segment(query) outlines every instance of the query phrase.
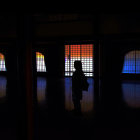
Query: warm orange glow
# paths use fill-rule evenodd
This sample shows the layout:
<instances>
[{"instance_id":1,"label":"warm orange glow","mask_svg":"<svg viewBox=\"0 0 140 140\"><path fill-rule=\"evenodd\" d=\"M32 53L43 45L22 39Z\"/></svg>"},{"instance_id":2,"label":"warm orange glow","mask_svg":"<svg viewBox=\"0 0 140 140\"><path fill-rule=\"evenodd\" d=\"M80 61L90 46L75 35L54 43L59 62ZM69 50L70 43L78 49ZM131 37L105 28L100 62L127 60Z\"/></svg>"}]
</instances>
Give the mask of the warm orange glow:
<instances>
[{"instance_id":1,"label":"warm orange glow","mask_svg":"<svg viewBox=\"0 0 140 140\"><path fill-rule=\"evenodd\" d=\"M36 62L37 68L37 72L46 72L46 68L44 59L44 55L42 53L38 52L36 52Z\"/></svg>"},{"instance_id":2,"label":"warm orange glow","mask_svg":"<svg viewBox=\"0 0 140 140\"><path fill-rule=\"evenodd\" d=\"M67 59L69 56L70 54L71 56L72 57L93 57L93 44L83 44L81 45L67 45L65 46L66 50L66 51L65 55ZM70 47L70 51L69 49ZM71 55L70 53L71 51Z\"/></svg>"},{"instance_id":3,"label":"warm orange glow","mask_svg":"<svg viewBox=\"0 0 140 140\"><path fill-rule=\"evenodd\" d=\"M0 59L4 60L2 59L4 59L4 55L0 53Z\"/></svg>"},{"instance_id":4,"label":"warm orange glow","mask_svg":"<svg viewBox=\"0 0 140 140\"><path fill-rule=\"evenodd\" d=\"M94 45L92 44L81 44L79 45L65 45L65 76L72 76L72 74L75 70L74 65L74 61L79 60L81 60L82 64L83 70L85 73L85 75L90 76L94 75L93 74L93 62L94 64L93 59L93 49Z\"/></svg>"},{"instance_id":5,"label":"warm orange glow","mask_svg":"<svg viewBox=\"0 0 140 140\"><path fill-rule=\"evenodd\" d=\"M44 58L44 55L40 54L42 53L36 52L36 57L39 58Z\"/></svg>"},{"instance_id":6,"label":"warm orange glow","mask_svg":"<svg viewBox=\"0 0 140 140\"><path fill-rule=\"evenodd\" d=\"M3 54L1 52L0 55L0 71L6 71L5 60L5 58Z\"/></svg>"}]
</instances>

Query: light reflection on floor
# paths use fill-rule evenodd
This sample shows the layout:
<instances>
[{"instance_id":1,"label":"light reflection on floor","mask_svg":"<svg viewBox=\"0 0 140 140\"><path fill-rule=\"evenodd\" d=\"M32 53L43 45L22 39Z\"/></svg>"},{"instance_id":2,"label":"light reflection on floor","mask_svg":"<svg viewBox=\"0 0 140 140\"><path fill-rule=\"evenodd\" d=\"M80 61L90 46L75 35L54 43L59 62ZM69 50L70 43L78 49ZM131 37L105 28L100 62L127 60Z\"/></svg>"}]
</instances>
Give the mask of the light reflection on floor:
<instances>
[{"instance_id":1,"label":"light reflection on floor","mask_svg":"<svg viewBox=\"0 0 140 140\"><path fill-rule=\"evenodd\" d=\"M6 77L2 76L0 76L0 99L4 98L5 96L6 98L6 87L7 81Z\"/></svg>"},{"instance_id":2,"label":"light reflection on floor","mask_svg":"<svg viewBox=\"0 0 140 140\"><path fill-rule=\"evenodd\" d=\"M93 94L94 90L93 86L94 84L94 80L92 78L88 78L88 81L90 85L89 86L88 92L84 91L83 94L83 98L81 102L82 112L87 113L85 112L89 112L93 110ZM65 106L66 110L70 111L73 110L74 106L73 107L72 96L72 80L69 76L69 78L65 78Z\"/></svg>"},{"instance_id":3,"label":"light reflection on floor","mask_svg":"<svg viewBox=\"0 0 140 140\"><path fill-rule=\"evenodd\" d=\"M140 108L140 82L127 81L122 83L122 88L124 101L128 104L128 106L135 108ZM89 112L93 110L93 104L94 94L93 96L94 90L94 80L91 78L88 79L88 80L90 84L88 92L83 92L83 100L81 101L82 111L83 112ZM65 99L65 108L68 112L69 111L73 110L72 95L72 80L70 77L66 77L65 79L64 77ZM38 77L37 80L37 99L39 103L40 104L44 104L46 101L46 92L47 82L46 78L40 77ZM6 82L7 82L5 77L0 77L0 98L5 97L6 95Z\"/></svg>"},{"instance_id":4,"label":"light reflection on floor","mask_svg":"<svg viewBox=\"0 0 140 140\"><path fill-rule=\"evenodd\" d=\"M45 102L46 98L46 93L47 83L46 78L41 77L37 77L37 99L40 104Z\"/></svg>"},{"instance_id":5,"label":"light reflection on floor","mask_svg":"<svg viewBox=\"0 0 140 140\"><path fill-rule=\"evenodd\" d=\"M135 108L140 108L140 80L139 82L137 81L127 81L122 83L123 96L124 100L127 104L129 106Z\"/></svg>"},{"instance_id":6,"label":"light reflection on floor","mask_svg":"<svg viewBox=\"0 0 140 140\"><path fill-rule=\"evenodd\" d=\"M94 89L93 88L94 82L92 78L89 78L88 81L90 85L89 86L88 92L84 91L83 94L83 100L81 101L82 111L83 112L89 112L93 110L93 93ZM72 81L70 77L66 78L64 78L64 83L65 83L62 87L66 88L65 89L65 108L68 112L69 111L73 110L72 95ZM38 77L37 80L37 99L39 104L44 104L46 101L46 92L47 82L46 78L40 77Z\"/></svg>"}]
</instances>

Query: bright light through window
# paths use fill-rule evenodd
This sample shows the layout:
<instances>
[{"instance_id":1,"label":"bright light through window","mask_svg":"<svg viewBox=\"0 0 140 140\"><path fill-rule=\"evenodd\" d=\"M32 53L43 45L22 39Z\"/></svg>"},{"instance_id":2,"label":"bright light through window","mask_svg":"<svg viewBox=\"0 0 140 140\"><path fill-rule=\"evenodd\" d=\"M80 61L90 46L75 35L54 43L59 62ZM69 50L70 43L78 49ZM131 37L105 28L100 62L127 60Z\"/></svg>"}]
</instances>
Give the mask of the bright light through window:
<instances>
[{"instance_id":1,"label":"bright light through window","mask_svg":"<svg viewBox=\"0 0 140 140\"><path fill-rule=\"evenodd\" d=\"M124 62L123 70L122 73L138 73L136 74L140 73L140 51L133 51L129 52L128 54L126 54Z\"/></svg>"},{"instance_id":2,"label":"bright light through window","mask_svg":"<svg viewBox=\"0 0 140 140\"><path fill-rule=\"evenodd\" d=\"M74 61L77 60L81 60L82 64L82 68L86 76L91 77L93 76L93 44L83 44L79 45L65 45L65 76L72 76L74 71L75 71L74 65Z\"/></svg>"},{"instance_id":3,"label":"bright light through window","mask_svg":"<svg viewBox=\"0 0 140 140\"><path fill-rule=\"evenodd\" d=\"M40 54L42 53L36 52L36 62L37 68L37 72L46 72L46 68L45 64L44 55Z\"/></svg>"},{"instance_id":4,"label":"bright light through window","mask_svg":"<svg viewBox=\"0 0 140 140\"><path fill-rule=\"evenodd\" d=\"M6 71L5 60L5 58L3 54L1 52L0 55L0 71Z\"/></svg>"}]
</instances>

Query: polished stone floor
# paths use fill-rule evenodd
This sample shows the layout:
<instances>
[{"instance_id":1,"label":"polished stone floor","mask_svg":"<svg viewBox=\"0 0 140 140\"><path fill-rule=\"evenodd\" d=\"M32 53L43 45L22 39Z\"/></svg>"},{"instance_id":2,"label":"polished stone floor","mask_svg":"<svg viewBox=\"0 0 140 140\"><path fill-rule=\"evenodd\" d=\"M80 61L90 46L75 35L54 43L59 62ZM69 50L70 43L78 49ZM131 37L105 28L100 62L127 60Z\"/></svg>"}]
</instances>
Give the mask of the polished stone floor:
<instances>
[{"instance_id":1,"label":"polished stone floor","mask_svg":"<svg viewBox=\"0 0 140 140\"><path fill-rule=\"evenodd\" d=\"M93 89L94 82L93 78L89 78L88 81L90 83L89 88L87 93L87 91L83 91L83 98L81 102L81 105L83 114L87 115L93 112L93 107L94 105L93 100L94 102L94 97L93 92L94 94L94 87ZM74 108L72 100L72 82L71 78L66 78L63 80L62 78L59 82L64 86L61 88L65 88L64 93L57 93L60 94L64 94L64 107L66 111L71 112ZM39 77L37 79L37 98L38 104L43 106L43 105L47 104L47 80L45 78Z\"/></svg>"},{"instance_id":2,"label":"polished stone floor","mask_svg":"<svg viewBox=\"0 0 140 140\"><path fill-rule=\"evenodd\" d=\"M14 105L10 103L9 98L7 94L7 78L4 76L0 76L0 139L3 140L13 139L17 140L18 135L17 130L16 114L13 112L15 112Z\"/></svg>"},{"instance_id":3,"label":"polished stone floor","mask_svg":"<svg viewBox=\"0 0 140 140\"><path fill-rule=\"evenodd\" d=\"M94 79L90 78L87 80L90 84L88 92L83 92L83 99L81 102L83 116L75 116L73 112L72 93L71 88L72 90L72 82L71 78L67 77L63 79L47 79L44 77L37 77L37 86L35 90L35 95L33 100L34 102L34 113L33 117L34 123L33 122L34 128L34 140L38 140L51 139L49 140L58 139L66 139L70 140L75 139L104 139L102 138L109 139L135 139L140 138L139 134L140 126L140 81L133 81L131 80L123 81L121 85L123 93L122 97L126 107L122 111L122 115L120 111L121 120L116 117L113 119L113 123L109 120L104 119L105 113L97 113L94 107L95 103L94 102ZM15 139L13 140L19 139L19 120L17 123L17 110L12 108L15 106L14 103L10 102L7 95L7 78L3 76L0 76L0 140Z\"/></svg>"},{"instance_id":4,"label":"polished stone floor","mask_svg":"<svg viewBox=\"0 0 140 140\"><path fill-rule=\"evenodd\" d=\"M119 119L115 116L112 120L104 119L105 112L98 115L96 115L96 111L94 109L94 79L90 78L87 80L90 84L88 92L83 92L83 100L81 101L83 117L79 117L75 116L72 111L73 110L72 95L72 82L71 78L60 79L57 81L48 81L44 78L38 77L37 82L37 95L38 107L39 105L37 116L35 120L36 125L35 130L36 134L35 139L45 139L43 138L55 139L58 137L62 139L95 139L93 138L101 139L104 137L111 139L130 138L138 138L139 123L137 123L139 120L139 104L140 100L139 96L140 90L140 82L132 81L123 81L121 86L122 86L123 95L122 95L124 103L126 107L121 114L116 116L121 116ZM50 82L50 87L55 87L51 91L47 89L49 84L46 83ZM53 102L48 104L49 100ZM62 101L59 104L58 100ZM62 86L56 86L60 84ZM49 93L54 95L48 95ZM118 113L116 110L116 114Z\"/></svg>"}]
</instances>

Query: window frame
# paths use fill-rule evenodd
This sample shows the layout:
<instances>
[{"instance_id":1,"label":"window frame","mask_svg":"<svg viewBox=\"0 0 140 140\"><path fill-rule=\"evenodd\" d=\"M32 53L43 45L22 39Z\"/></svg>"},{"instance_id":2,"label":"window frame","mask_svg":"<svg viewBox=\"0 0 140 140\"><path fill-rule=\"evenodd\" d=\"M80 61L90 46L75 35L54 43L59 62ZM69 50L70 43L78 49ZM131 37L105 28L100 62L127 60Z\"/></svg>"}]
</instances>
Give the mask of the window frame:
<instances>
[{"instance_id":1,"label":"window frame","mask_svg":"<svg viewBox=\"0 0 140 140\"><path fill-rule=\"evenodd\" d=\"M93 45L93 57L92 57L92 62L93 64L92 65L93 72L84 72L84 73L92 73L93 74L93 76L87 76L88 78L93 78L94 77L94 53L96 53L94 52L94 48L95 48L95 41L94 40L82 40L82 41L73 41L73 40L65 41L65 43L64 43L64 51L65 51L65 47L66 45L89 45L90 44L90 45ZM67 72L67 71L65 71L65 69L64 69L64 77L72 77L72 76L67 76L65 75L65 72ZM73 73L73 71L68 71L68 73ZM81 55L81 52L80 52L80 55ZM80 49L80 51L82 50ZM65 52L64 52L65 53ZM65 65L65 64L64 64ZM65 68L65 67L64 67Z\"/></svg>"},{"instance_id":2,"label":"window frame","mask_svg":"<svg viewBox=\"0 0 140 140\"><path fill-rule=\"evenodd\" d=\"M123 73L123 68L121 74L121 79L124 80L139 80L140 78L140 73L136 73L136 69L135 69L135 73ZM131 52L134 51L140 51L139 49L132 49L126 52L128 53L125 53L124 58L124 62L125 64L125 56ZM135 66L136 64L136 52L135 54ZM124 69L124 64L123 66ZM136 66L134 67L136 68Z\"/></svg>"},{"instance_id":3,"label":"window frame","mask_svg":"<svg viewBox=\"0 0 140 140\"><path fill-rule=\"evenodd\" d=\"M5 63L6 71L0 71L0 75L3 76L7 76L7 71L8 73L7 69L6 62L6 54L8 53L8 49L9 50L13 47L14 50L16 48L14 48L16 45L15 41L7 39L2 39L0 42L0 53L2 53L4 55L5 59Z\"/></svg>"}]
</instances>

